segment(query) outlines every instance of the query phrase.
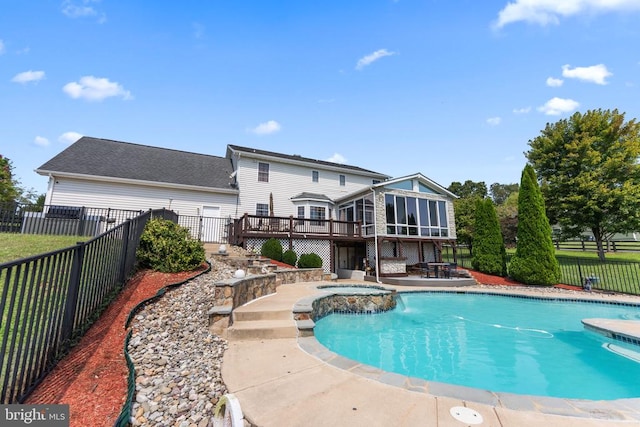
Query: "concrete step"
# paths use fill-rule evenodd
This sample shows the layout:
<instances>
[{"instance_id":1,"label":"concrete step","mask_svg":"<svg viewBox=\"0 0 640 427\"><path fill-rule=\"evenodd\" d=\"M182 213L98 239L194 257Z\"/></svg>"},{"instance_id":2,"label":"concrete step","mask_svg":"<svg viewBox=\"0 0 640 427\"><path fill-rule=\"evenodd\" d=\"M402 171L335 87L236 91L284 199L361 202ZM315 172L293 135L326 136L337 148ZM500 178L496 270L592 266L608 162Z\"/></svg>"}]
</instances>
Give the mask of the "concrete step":
<instances>
[{"instance_id":1,"label":"concrete step","mask_svg":"<svg viewBox=\"0 0 640 427\"><path fill-rule=\"evenodd\" d=\"M227 339L231 341L236 340L293 338L297 337L297 328L293 320L274 320L246 321L234 322L232 326L227 329Z\"/></svg>"},{"instance_id":2,"label":"concrete step","mask_svg":"<svg viewBox=\"0 0 640 427\"><path fill-rule=\"evenodd\" d=\"M233 315L234 322L270 320L288 320L292 319L292 312L290 307L283 309L259 309L253 310L248 306L241 307L233 311L232 315Z\"/></svg>"}]
</instances>

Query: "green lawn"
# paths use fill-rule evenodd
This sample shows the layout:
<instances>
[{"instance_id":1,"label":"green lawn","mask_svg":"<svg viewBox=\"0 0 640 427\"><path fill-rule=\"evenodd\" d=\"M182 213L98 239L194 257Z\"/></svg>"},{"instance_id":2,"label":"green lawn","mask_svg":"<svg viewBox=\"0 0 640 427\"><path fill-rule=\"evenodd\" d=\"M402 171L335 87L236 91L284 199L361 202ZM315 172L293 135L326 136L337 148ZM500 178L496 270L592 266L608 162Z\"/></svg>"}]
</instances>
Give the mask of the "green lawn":
<instances>
[{"instance_id":1,"label":"green lawn","mask_svg":"<svg viewBox=\"0 0 640 427\"><path fill-rule=\"evenodd\" d=\"M600 262L595 251L569 250L556 250L556 256L560 265L562 276L562 283L578 286L582 286L585 277L595 277L594 289L640 295L640 252L606 252L604 263ZM458 251L458 263L467 268L471 267L471 257L466 249ZM445 252L442 257L446 261L453 261L451 252ZM515 255L515 249L506 249L509 257Z\"/></svg>"},{"instance_id":2,"label":"green lawn","mask_svg":"<svg viewBox=\"0 0 640 427\"><path fill-rule=\"evenodd\" d=\"M73 246L80 241L84 241L88 238L77 236L66 236L44 235L9 233L0 233L0 264L19 259Z\"/></svg>"}]
</instances>

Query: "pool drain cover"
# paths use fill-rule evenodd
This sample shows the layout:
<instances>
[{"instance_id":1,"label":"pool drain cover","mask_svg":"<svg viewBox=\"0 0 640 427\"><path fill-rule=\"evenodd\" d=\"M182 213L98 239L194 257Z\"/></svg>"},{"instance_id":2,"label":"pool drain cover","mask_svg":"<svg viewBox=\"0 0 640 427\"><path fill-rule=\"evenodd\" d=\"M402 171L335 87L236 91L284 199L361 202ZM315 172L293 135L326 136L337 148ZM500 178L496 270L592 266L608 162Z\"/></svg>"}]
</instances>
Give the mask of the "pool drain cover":
<instances>
[{"instance_id":1,"label":"pool drain cover","mask_svg":"<svg viewBox=\"0 0 640 427\"><path fill-rule=\"evenodd\" d=\"M483 420L482 416L476 411L472 409L465 407L456 406L450 409L450 414L457 420L469 425L482 424Z\"/></svg>"}]
</instances>

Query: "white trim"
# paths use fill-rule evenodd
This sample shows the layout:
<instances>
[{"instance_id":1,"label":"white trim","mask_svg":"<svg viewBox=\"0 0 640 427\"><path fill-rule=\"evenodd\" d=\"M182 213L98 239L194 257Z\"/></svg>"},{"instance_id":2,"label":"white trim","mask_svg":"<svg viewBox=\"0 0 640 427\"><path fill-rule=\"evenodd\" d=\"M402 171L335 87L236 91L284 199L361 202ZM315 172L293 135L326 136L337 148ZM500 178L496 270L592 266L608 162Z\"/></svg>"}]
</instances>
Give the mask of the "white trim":
<instances>
[{"instance_id":1,"label":"white trim","mask_svg":"<svg viewBox=\"0 0 640 427\"><path fill-rule=\"evenodd\" d=\"M90 181L143 185L153 187L170 188L192 190L214 193L233 194L238 194L240 190L234 189L226 189L218 187L211 187L160 182L122 178L70 173L48 171L37 169L36 172L41 175L47 174L55 179L57 177L79 179Z\"/></svg>"},{"instance_id":2,"label":"white trim","mask_svg":"<svg viewBox=\"0 0 640 427\"><path fill-rule=\"evenodd\" d=\"M360 169L355 169L340 167L340 165L333 166L311 160L297 160L286 157L280 157L266 154L256 153L240 150L235 150L229 146L230 150L235 153L242 153L244 158L252 158L260 160L267 160L290 164L299 166L303 166L307 168L311 165L315 168L319 169L344 172L344 173L364 176L379 177L383 177L383 180L389 178L389 176L384 174L378 173L371 171L367 172Z\"/></svg>"}]
</instances>

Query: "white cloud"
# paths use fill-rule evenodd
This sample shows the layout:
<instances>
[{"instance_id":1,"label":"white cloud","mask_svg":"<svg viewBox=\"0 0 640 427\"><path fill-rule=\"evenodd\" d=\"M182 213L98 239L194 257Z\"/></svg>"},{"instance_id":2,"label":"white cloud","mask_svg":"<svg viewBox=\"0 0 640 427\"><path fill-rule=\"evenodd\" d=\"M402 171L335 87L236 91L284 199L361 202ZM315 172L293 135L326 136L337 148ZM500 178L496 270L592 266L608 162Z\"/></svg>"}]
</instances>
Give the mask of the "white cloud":
<instances>
[{"instance_id":1,"label":"white cloud","mask_svg":"<svg viewBox=\"0 0 640 427\"><path fill-rule=\"evenodd\" d=\"M385 49L381 49L367 55L360 59L358 61L355 68L358 70L360 70L374 62L386 56L391 56L397 54L394 52L390 52Z\"/></svg>"},{"instance_id":2,"label":"white cloud","mask_svg":"<svg viewBox=\"0 0 640 427\"><path fill-rule=\"evenodd\" d=\"M541 25L554 24L558 24L561 17L567 17L584 13L596 14L609 12L620 11L640 10L640 2L637 0L516 0L507 4L498 14L498 18L494 25L495 28L501 28L511 23L522 21Z\"/></svg>"},{"instance_id":3,"label":"white cloud","mask_svg":"<svg viewBox=\"0 0 640 427\"><path fill-rule=\"evenodd\" d=\"M562 68L563 72L562 73L565 78L575 78L584 81L604 85L608 84L606 78L613 75L604 64L598 64L587 67L576 67L571 70L570 65L563 65Z\"/></svg>"},{"instance_id":4,"label":"white cloud","mask_svg":"<svg viewBox=\"0 0 640 427\"><path fill-rule=\"evenodd\" d=\"M44 137L40 136L36 136L34 139L34 143L39 146L45 147L49 145L50 143L48 139Z\"/></svg>"},{"instance_id":5,"label":"white cloud","mask_svg":"<svg viewBox=\"0 0 640 427\"><path fill-rule=\"evenodd\" d=\"M71 131L62 134L58 137L58 141L62 143L69 144L76 142L79 139L83 137L83 135L79 133Z\"/></svg>"},{"instance_id":6,"label":"white cloud","mask_svg":"<svg viewBox=\"0 0 640 427\"><path fill-rule=\"evenodd\" d=\"M281 126L278 122L273 120L268 121L260 124L256 127L251 130L251 132L260 135L265 135L275 133L281 130Z\"/></svg>"},{"instance_id":7,"label":"white cloud","mask_svg":"<svg viewBox=\"0 0 640 427\"><path fill-rule=\"evenodd\" d=\"M20 83L25 84L31 82L37 82L41 80L45 77L45 71L34 71L30 70L18 74L12 78L12 82Z\"/></svg>"},{"instance_id":8,"label":"white cloud","mask_svg":"<svg viewBox=\"0 0 640 427\"><path fill-rule=\"evenodd\" d=\"M91 101L100 101L109 97L120 97L125 100L133 99L131 93L123 88L119 83L109 81L107 78L97 78L93 76L84 76L77 82L72 82L68 83L63 87L63 91L68 94L71 98L76 99L82 98Z\"/></svg>"},{"instance_id":9,"label":"white cloud","mask_svg":"<svg viewBox=\"0 0 640 427\"><path fill-rule=\"evenodd\" d=\"M542 112L547 115L560 115L564 113L570 112L578 108L580 104L578 102L571 99L565 99L554 97L548 101L542 106L538 107L538 111Z\"/></svg>"},{"instance_id":10,"label":"white cloud","mask_svg":"<svg viewBox=\"0 0 640 427\"><path fill-rule=\"evenodd\" d=\"M562 86L564 81L561 79L554 78L552 77L548 77L546 81L546 85L552 87L558 87Z\"/></svg>"},{"instance_id":11,"label":"white cloud","mask_svg":"<svg viewBox=\"0 0 640 427\"><path fill-rule=\"evenodd\" d=\"M513 113L518 114L525 114L530 112L531 111L531 107L529 106L525 107L516 109L513 110Z\"/></svg>"},{"instance_id":12,"label":"white cloud","mask_svg":"<svg viewBox=\"0 0 640 427\"><path fill-rule=\"evenodd\" d=\"M500 118L502 117L491 117L486 120L486 123L490 125L491 126L496 126L500 124L502 119Z\"/></svg>"},{"instance_id":13,"label":"white cloud","mask_svg":"<svg viewBox=\"0 0 640 427\"><path fill-rule=\"evenodd\" d=\"M4 43L2 39L0 39L0 55L4 53L5 53L5 47Z\"/></svg>"},{"instance_id":14,"label":"white cloud","mask_svg":"<svg viewBox=\"0 0 640 427\"><path fill-rule=\"evenodd\" d=\"M70 18L75 18L92 17L97 16L99 24L106 22L106 15L103 13L95 9L91 4L100 2L100 0L64 0L62 4L62 13Z\"/></svg>"},{"instance_id":15,"label":"white cloud","mask_svg":"<svg viewBox=\"0 0 640 427\"><path fill-rule=\"evenodd\" d=\"M347 162L346 158L342 155L338 153L334 153L333 155L326 160L327 161L340 164L344 164Z\"/></svg>"}]
</instances>

